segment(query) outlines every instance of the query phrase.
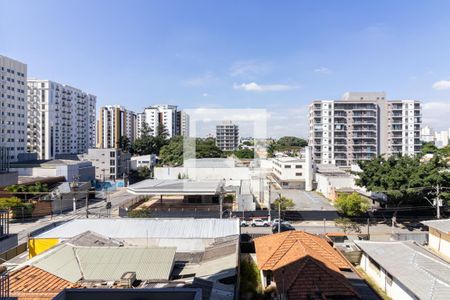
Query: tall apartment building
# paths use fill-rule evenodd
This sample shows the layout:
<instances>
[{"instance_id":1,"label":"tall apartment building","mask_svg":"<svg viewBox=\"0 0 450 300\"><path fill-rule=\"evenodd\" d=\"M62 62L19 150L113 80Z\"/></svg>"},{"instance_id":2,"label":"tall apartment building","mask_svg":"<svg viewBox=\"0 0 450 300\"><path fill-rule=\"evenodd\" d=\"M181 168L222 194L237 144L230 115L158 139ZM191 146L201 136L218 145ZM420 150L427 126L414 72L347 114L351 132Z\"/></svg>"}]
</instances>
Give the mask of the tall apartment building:
<instances>
[{"instance_id":1,"label":"tall apartment building","mask_svg":"<svg viewBox=\"0 0 450 300\"><path fill-rule=\"evenodd\" d=\"M360 160L368 160L382 154L390 155L394 154L411 155L417 154L421 149L420 135L421 117L421 108L420 101L414 100L386 100L386 93L346 93L342 100L325 100L313 101L309 108L309 145L313 147L313 156L316 163L327 164L335 164L339 166L348 166Z\"/></svg>"},{"instance_id":2,"label":"tall apartment building","mask_svg":"<svg viewBox=\"0 0 450 300\"><path fill-rule=\"evenodd\" d=\"M217 147L224 151L233 151L238 149L239 143L239 129L238 125L234 124L230 121L226 121L221 124L216 125L216 143Z\"/></svg>"},{"instance_id":3,"label":"tall apartment building","mask_svg":"<svg viewBox=\"0 0 450 300\"><path fill-rule=\"evenodd\" d=\"M141 137L141 133L145 123L145 114L143 113L137 113L136 116L136 137Z\"/></svg>"},{"instance_id":4,"label":"tall apartment building","mask_svg":"<svg viewBox=\"0 0 450 300\"><path fill-rule=\"evenodd\" d=\"M190 133L190 119L188 114L184 111L178 111L177 114L177 134L183 136L189 137Z\"/></svg>"},{"instance_id":5,"label":"tall apartment building","mask_svg":"<svg viewBox=\"0 0 450 300\"><path fill-rule=\"evenodd\" d=\"M158 126L163 126L169 138L174 136L179 135L184 131L186 132L186 124L188 127L188 122L185 121L188 120L188 116L180 111L178 111L177 106L173 105L156 105L145 108L143 113L137 115L137 125L138 135L139 135L144 123L146 123L149 129L152 136L157 136Z\"/></svg>"},{"instance_id":6,"label":"tall apartment building","mask_svg":"<svg viewBox=\"0 0 450 300\"><path fill-rule=\"evenodd\" d=\"M430 142L434 143L435 141L435 134L434 129L427 125L421 128L421 138L420 136L421 141L426 142Z\"/></svg>"},{"instance_id":7,"label":"tall apartment building","mask_svg":"<svg viewBox=\"0 0 450 300\"><path fill-rule=\"evenodd\" d=\"M28 79L28 151L37 153L39 159L51 159L60 154L79 154L86 153L89 148L95 147L96 137L95 123L96 117L96 97L71 86L61 84L48 80Z\"/></svg>"},{"instance_id":8,"label":"tall apartment building","mask_svg":"<svg viewBox=\"0 0 450 300\"><path fill-rule=\"evenodd\" d=\"M8 148L8 159L12 162L17 161L18 155L27 151L27 102L26 98L27 92L27 65L23 63L7 57L0 55L0 146Z\"/></svg>"},{"instance_id":9,"label":"tall apartment building","mask_svg":"<svg viewBox=\"0 0 450 300\"><path fill-rule=\"evenodd\" d=\"M97 122L97 148L120 148L120 141L121 137L127 137L132 143L136 137L136 115L134 112L127 110L123 107L118 105L113 106L105 106L100 108L98 121Z\"/></svg>"}]
</instances>

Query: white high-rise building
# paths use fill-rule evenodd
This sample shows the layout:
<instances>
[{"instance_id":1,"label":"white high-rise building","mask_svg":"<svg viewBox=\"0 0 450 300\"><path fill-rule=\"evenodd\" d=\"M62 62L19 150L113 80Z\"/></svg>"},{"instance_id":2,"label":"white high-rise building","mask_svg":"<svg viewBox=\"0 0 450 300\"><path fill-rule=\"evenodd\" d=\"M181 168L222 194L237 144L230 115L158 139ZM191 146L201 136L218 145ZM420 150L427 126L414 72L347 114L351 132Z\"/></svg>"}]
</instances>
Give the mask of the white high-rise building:
<instances>
[{"instance_id":1,"label":"white high-rise building","mask_svg":"<svg viewBox=\"0 0 450 300\"><path fill-rule=\"evenodd\" d=\"M8 148L2 154L9 156L6 158L11 162L17 161L18 155L27 151L27 83L27 65L23 63L7 57L0 55L0 147Z\"/></svg>"},{"instance_id":2,"label":"white high-rise building","mask_svg":"<svg viewBox=\"0 0 450 300\"><path fill-rule=\"evenodd\" d=\"M162 126L169 138L175 135L178 135L177 128L177 106L171 105L156 105L145 108L144 111L143 116L139 116L139 121L142 122L142 121L146 123L150 131L150 135L156 136L158 132L158 127ZM137 127L139 128L139 124Z\"/></svg>"},{"instance_id":3,"label":"white high-rise building","mask_svg":"<svg viewBox=\"0 0 450 300\"><path fill-rule=\"evenodd\" d=\"M421 133L421 141L426 142L430 142L434 143L435 141L435 134L434 129L427 125L423 127L422 126Z\"/></svg>"},{"instance_id":4,"label":"white high-rise building","mask_svg":"<svg viewBox=\"0 0 450 300\"><path fill-rule=\"evenodd\" d=\"M419 153L421 149L420 135L421 117L421 108L420 101L414 100L386 100L386 93L346 93L342 100L322 100L314 101L309 107L309 145L313 147L313 156L316 163L327 164L335 164L339 166L348 166L360 160L368 160L382 154L393 155L391 154L413 155Z\"/></svg>"},{"instance_id":5,"label":"white high-rise building","mask_svg":"<svg viewBox=\"0 0 450 300\"><path fill-rule=\"evenodd\" d=\"M442 130L444 131L435 132L435 144L437 148L441 148L445 147L449 145L449 130Z\"/></svg>"},{"instance_id":6,"label":"white high-rise building","mask_svg":"<svg viewBox=\"0 0 450 300\"><path fill-rule=\"evenodd\" d=\"M216 146L220 149L224 151L233 151L238 149L239 145L239 129L238 125L234 124L230 121L224 121L222 124L216 125Z\"/></svg>"},{"instance_id":7,"label":"white high-rise building","mask_svg":"<svg viewBox=\"0 0 450 300\"><path fill-rule=\"evenodd\" d=\"M190 133L190 119L188 114L184 111L180 111L178 112L177 121L177 134L180 135L187 137L189 137Z\"/></svg>"},{"instance_id":8,"label":"white high-rise building","mask_svg":"<svg viewBox=\"0 0 450 300\"><path fill-rule=\"evenodd\" d=\"M99 114L99 118L97 122L97 148L120 148L120 141L121 137L127 137L130 143L134 141L136 137L136 114L128 109L127 111L123 106L116 105L114 106L105 106L100 108Z\"/></svg>"},{"instance_id":9,"label":"white high-rise building","mask_svg":"<svg viewBox=\"0 0 450 300\"><path fill-rule=\"evenodd\" d=\"M78 154L87 153L88 148L94 148L96 140L96 130L95 125L96 121L96 97L71 86L61 84L48 80L28 79L28 148L29 152L37 152L39 159L51 159L60 154Z\"/></svg>"}]
</instances>

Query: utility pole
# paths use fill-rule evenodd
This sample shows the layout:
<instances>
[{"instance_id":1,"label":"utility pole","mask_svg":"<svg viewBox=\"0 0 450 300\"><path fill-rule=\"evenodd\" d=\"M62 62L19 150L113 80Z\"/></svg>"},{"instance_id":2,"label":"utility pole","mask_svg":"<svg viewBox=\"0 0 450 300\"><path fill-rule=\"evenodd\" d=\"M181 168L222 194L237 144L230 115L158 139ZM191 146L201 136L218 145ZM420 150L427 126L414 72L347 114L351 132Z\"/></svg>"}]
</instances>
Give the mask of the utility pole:
<instances>
[{"instance_id":1,"label":"utility pole","mask_svg":"<svg viewBox=\"0 0 450 300\"><path fill-rule=\"evenodd\" d=\"M87 219L89 214L88 211L88 203L89 193L86 193L86 217Z\"/></svg>"},{"instance_id":2,"label":"utility pole","mask_svg":"<svg viewBox=\"0 0 450 300\"><path fill-rule=\"evenodd\" d=\"M440 201L441 203L440 196L440 186L441 185L437 184L436 189L436 213L437 219L440 219Z\"/></svg>"},{"instance_id":3,"label":"utility pole","mask_svg":"<svg viewBox=\"0 0 450 300\"><path fill-rule=\"evenodd\" d=\"M370 218L368 218L367 221L367 237L369 241L370 239Z\"/></svg>"},{"instance_id":4,"label":"utility pole","mask_svg":"<svg viewBox=\"0 0 450 300\"><path fill-rule=\"evenodd\" d=\"M272 182L268 181L269 196L268 197L268 219L270 223L271 221L271 183Z\"/></svg>"},{"instance_id":5,"label":"utility pole","mask_svg":"<svg viewBox=\"0 0 450 300\"><path fill-rule=\"evenodd\" d=\"M281 199L282 199L281 197L281 193L279 193L278 210L278 233L282 232L281 231Z\"/></svg>"}]
</instances>

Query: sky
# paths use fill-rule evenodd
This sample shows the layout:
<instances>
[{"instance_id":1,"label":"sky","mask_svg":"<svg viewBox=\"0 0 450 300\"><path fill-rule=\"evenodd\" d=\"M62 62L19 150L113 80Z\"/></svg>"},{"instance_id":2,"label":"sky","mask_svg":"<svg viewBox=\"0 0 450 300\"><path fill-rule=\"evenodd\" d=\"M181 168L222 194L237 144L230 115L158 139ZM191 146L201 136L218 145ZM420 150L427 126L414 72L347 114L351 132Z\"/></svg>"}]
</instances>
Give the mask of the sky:
<instances>
[{"instance_id":1,"label":"sky","mask_svg":"<svg viewBox=\"0 0 450 300\"><path fill-rule=\"evenodd\" d=\"M352 1L276 1L254 0L243 1L149 0L116 1L94 0L42 0L38 1L0 0L0 54L28 63L28 77L52 80L79 88L97 96L97 106L119 104L139 113L146 106L165 103L177 105L183 109L212 108L241 109L266 109L268 117L267 130L269 136L293 135L307 137L307 106L313 99L339 99L346 91L385 91L390 99L417 99L423 101L423 124L431 126L438 130L448 129L450 112L450 1L392 0ZM242 135L252 135L247 130L241 130Z\"/></svg>"}]
</instances>

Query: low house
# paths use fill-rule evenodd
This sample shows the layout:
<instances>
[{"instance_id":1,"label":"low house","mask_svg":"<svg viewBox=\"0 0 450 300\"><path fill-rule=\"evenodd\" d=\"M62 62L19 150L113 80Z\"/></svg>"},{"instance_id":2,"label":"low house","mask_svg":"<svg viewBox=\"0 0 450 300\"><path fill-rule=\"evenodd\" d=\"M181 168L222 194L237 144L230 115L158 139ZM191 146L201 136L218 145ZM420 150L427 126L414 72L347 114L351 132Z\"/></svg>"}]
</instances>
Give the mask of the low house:
<instances>
[{"instance_id":1,"label":"low house","mask_svg":"<svg viewBox=\"0 0 450 300\"><path fill-rule=\"evenodd\" d=\"M380 242L366 241L355 241L356 245L361 249L362 253L360 266L365 272L387 295L393 299L400 299L404 300L413 299L450 299L450 264L417 244L411 241Z\"/></svg>"},{"instance_id":2,"label":"low house","mask_svg":"<svg viewBox=\"0 0 450 300\"><path fill-rule=\"evenodd\" d=\"M305 147L305 153L300 157L276 157L272 159L272 175L275 180L282 188L287 189L300 189L308 191L311 191L313 187L312 185L314 174L312 163L312 159L309 147Z\"/></svg>"},{"instance_id":3,"label":"low house","mask_svg":"<svg viewBox=\"0 0 450 300\"><path fill-rule=\"evenodd\" d=\"M235 299L239 280L239 240L240 228L238 219L75 219L33 237L33 245L38 245L42 251L35 251L37 255L14 269L20 269L24 264L39 268L73 284L80 288L106 288L110 289L123 288L121 275L132 271L134 280L132 286L137 289L195 288L200 287L205 299ZM95 290L91 295L96 295Z\"/></svg>"},{"instance_id":4,"label":"low house","mask_svg":"<svg viewBox=\"0 0 450 300\"><path fill-rule=\"evenodd\" d=\"M430 248L442 254L447 258L450 259L450 219L445 219L441 220L433 220L421 222L429 227L429 240L428 244Z\"/></svg>"},{"instance_id":5,"label":"low house","mask_svg":"<svg viewBox=\"0 0 450 300\"><path fill-rule=\"evenodd\" d=\"M261 271L262 285L266 292L273 291L284 299L360 299L359 295L343 272L351 273L351 265L326 241L318 236L301 231L290 231L261 237L254 239L258 269Z\"/></svg>"},{"instance_id":6,"label":"low house","mask_svg":"<svg viewBox=\"0 0 450 300\"><path fill-rule=\"evenodd\" d=\"M150 170L156 163L156 155L154 154L148 154L150 155L132 156L130 159L130 169L133 170L137 170L140 168L146 167Z\"/></svg>"}]
</instances>

